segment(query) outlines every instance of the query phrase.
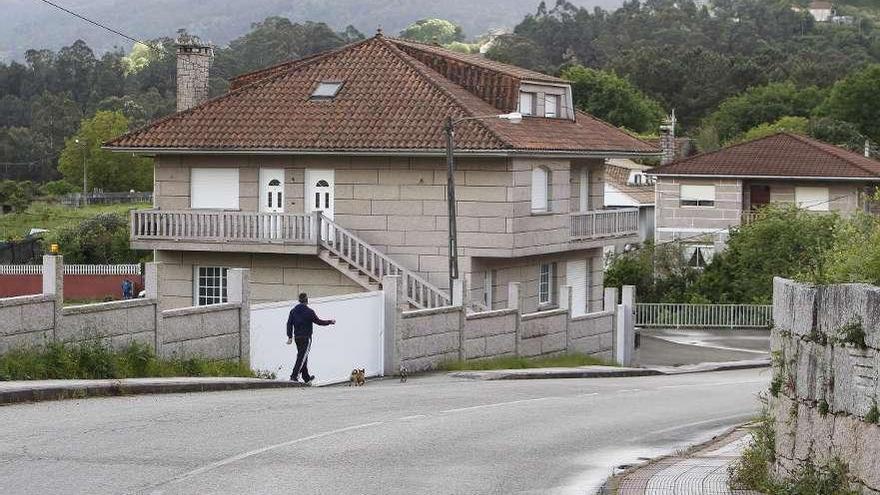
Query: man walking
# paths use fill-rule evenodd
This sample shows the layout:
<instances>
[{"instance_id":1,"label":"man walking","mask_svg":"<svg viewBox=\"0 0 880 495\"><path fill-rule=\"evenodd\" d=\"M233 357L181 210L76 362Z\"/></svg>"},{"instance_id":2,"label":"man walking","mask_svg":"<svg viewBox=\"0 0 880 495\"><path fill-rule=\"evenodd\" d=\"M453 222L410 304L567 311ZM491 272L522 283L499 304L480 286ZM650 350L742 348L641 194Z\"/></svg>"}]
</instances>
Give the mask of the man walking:
<instances>
[{"instance_id":1,"label":"man walking","mask_svg":"<svg viewBox=\"0 0 880 495\"><path fill-rule=\"evenodd\" d=\"M304 383L309 384L316 378L309 374L307 366L313 330L313 324L324 326L336 324L336 320L322 320L316 315L315 311L308 307L308 297L306 293L301 293L298 298L299 302L290 312L287 325L288 346L295 341L297 349L297 358L290 379L292 381L298 381L300 374Z\"/></svg>"}]
</instances>

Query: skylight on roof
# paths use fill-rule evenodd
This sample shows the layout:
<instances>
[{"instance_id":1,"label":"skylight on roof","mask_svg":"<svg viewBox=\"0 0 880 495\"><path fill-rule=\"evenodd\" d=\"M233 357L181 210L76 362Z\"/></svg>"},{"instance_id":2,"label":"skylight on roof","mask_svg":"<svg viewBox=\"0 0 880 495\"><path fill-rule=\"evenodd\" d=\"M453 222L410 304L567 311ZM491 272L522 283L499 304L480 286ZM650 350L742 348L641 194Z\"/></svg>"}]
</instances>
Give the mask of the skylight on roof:
<instances>
[{"instance_id":1,"label":"skylight on roof","mask_svg":"<svg viewBox=\"0 0 880 495\"><path fill-rule=\"evenodd\" d=\"M311 99L331 99L335 97L343 86L343 82L325 82L321 81L311 95Z\"/></svg>"}]
</instances>

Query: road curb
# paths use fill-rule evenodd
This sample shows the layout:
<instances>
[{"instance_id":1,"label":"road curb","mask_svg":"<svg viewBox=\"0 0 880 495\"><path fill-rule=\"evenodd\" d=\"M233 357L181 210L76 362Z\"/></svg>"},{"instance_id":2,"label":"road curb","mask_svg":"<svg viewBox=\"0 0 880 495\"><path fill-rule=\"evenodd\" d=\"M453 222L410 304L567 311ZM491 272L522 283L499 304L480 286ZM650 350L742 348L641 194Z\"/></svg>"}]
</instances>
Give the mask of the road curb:
<instances>
[{"instance_id":1,"label":"road curb","mask_svg":"<svg viewBox=\"0 0 880 495\"><path fill-rule=\"evenodd\" d=\"M634 368L615 369L611 368L599 370L592 368L513 370L461 371L447 373L450 377L489 381L500 380L568 379L575 378L588 378L586 379L674 375L739 370L761 368L768 368L771 364L769 359L737 362L711 363L674 368L672 367Z\"/></svg>"},{"instance_id":2,"label":"road curb","mask_svg":"<svg viewBox=\"0 0 880 495\"><path fill-rule=\"evenodd\" d=\"M206 381L185 381L151 382L120 380L106 381L90 384L63 384L44 386L26 387L10 390L0 390L0 406L20 403L116 396L224 391L305 387L304 384L270 380L244 379L242 380Z\"/></svg>"}]
</instances>

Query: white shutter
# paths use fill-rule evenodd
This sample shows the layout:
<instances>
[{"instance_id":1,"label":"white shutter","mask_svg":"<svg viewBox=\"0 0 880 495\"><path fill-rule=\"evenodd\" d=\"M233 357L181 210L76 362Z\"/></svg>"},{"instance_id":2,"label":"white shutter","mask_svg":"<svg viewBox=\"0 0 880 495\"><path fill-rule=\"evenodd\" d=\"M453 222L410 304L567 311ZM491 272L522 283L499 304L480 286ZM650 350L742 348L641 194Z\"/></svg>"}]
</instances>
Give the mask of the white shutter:
<instances>
[{"instance_id":1,"label":"white shutter","mask_svg":"<svg viewBox=\"0 0 880 495\"><path fill-rule=\"evenodd\" d=\"M519 110L521 114L527 116L531 116L534 114L535 102L535 93L521 92L520 97Z\"/></svg>"},{"instance_id":2,"label":"white shutter","mask_svg":"<svg viewBox=\"0 0 880 495\"><path fill-rule=\"evenodd\" d=\"M680 195L682 201L715 201L715 185L681 185Z\"/></svg>"},{"instance_id":3,"label":"white shutter","mask_svg":"<svg viewBox=\"0 0 880 495\"><path fill-rule=\"evenodd\" d=\"M589 179L590 181L589 171L586 167L582 167L580 173L579 196L579 212L585 212L589 211Z\"/></svg>"},{"instance_id":4,"label":"white shutter","mask_svg":"<svg viewBox=\"0 0 880 495\"><path fill-rule=\"evenodd\" d=\"M548 173L543 167L536 167L532 173L532 178L531 199L532 211L537 212L543 212L548 211Z\"/></svg>"},{"instance_id":5,"label":"white shutter","mask_svg":"<svg viewBox=\"0 0 880 495\"><path fill-rule=\"evenodd\" d=\"M798 208L814 211L829 211L830 207L830 198L829 189L824 187L795 187L795 198Z\"/></svg>"},{"instance_id":6,"label":"white shutter","mask_svg":"<svg viewBox=\"0 0 880 495\"><path fill-rule=\"evenodd\" d=\"M567 269L566 277L568 286L571 287L571 296L572 306L571 311L573 316L579 316L587 313L588 289L588 278L587 269L588 265L586 259L578 260L568 261L566 265Z\"/></svg>"},{"instance_id":7,"label":"white shutter","mask_svg":"<svg viewBox=\"0 0 880 495\"><path fill-rule=\"evenodd\" d=\"M191 208L198 209L239 209L239 170L235 168L192 168L191 173Z\"/></svg>"}]
</instances>

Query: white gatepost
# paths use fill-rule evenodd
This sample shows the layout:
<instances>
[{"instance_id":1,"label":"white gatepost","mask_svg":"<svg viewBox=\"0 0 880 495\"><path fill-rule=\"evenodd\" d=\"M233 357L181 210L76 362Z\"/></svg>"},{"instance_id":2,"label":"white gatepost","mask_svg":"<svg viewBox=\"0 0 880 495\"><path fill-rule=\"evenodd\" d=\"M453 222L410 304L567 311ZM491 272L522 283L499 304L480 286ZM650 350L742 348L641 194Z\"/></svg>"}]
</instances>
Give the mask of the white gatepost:
<instances>
[{"instance_id":1,"label":"white gatepost","mask_svg":"<svg viewBox=\"0 0 880 495\"><path fill-rule=\"evenodd\" d=\"M452 306L460 307L464 306L465 302L465 282L463 278L458 278L453 280L452 295Z\"/></svg>"},{"instance_id":2,"label":"white gatepost","mask_svg":"<svg viewBox=\"0 0 880 495\"><path fill-rule=\"evenodd\" d=\"M386 275L382 277L383 308L382 363L383 375L392 376L398 374L400 364L397 327L399 315L402 311L406 310L408 305L404 296L400 275L390 276Z\"/></svg>"},{"instance_id":3,"label":"white gatepost","mask_svg":"<svg viewBox=\"0 0 880 495\"><path fill-rule=\"evenodd\" d=\"M227 302L240 305L239 317L239 358L242 363L250 363L250 304L249 269L241 268L230 268L227 273Z\"/></svg>"},{"instance_id":4,"label":"white gatepost","mask_svg":"<svg viewBox=\"0 0 880 495\"><path fill-rule=\"evenodd\" d=\"M61 321L63 317L64 297L64 269L63 256L59 255L43 255L42 278L42 294L53 296L54 316L52 340L56 340L58 330L61 326Z\"/></svg>"},{"instance_id":5,"label":"white gatepost","mask_svg":"<svg viewBox=\"0 0 880 495\"><path fill-rule=\"evenodd\" d=\"M635 286L624 286L622 290L622 302L618 306L616 326L615 345L615 360L619 366L632 366L635 347L634 311L635 291Z\"/></svg>"},{"instance_id":6,"label":"white gatepost","mask_svg":"<svg viewBox=\"0 0 880 495\"><path fill-rule=\"evenodd\" d=\"M507 305L508 309L521 309L520 298L520 282L510 282L508 286L508 303Z\"/></svg>"}]
</instances>

